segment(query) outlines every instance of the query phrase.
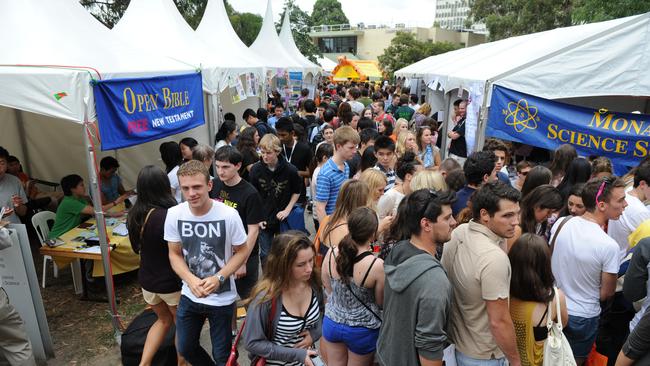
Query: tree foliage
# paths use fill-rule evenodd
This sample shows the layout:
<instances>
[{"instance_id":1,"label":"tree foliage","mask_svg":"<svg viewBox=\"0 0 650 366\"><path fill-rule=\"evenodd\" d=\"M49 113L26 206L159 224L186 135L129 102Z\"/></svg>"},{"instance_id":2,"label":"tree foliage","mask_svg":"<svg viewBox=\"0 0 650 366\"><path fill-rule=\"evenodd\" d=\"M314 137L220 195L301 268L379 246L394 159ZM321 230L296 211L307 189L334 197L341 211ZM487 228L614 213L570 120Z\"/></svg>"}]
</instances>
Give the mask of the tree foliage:
<instances>
[{"instance_id":1,"label":"tree foliage","mask_svg":"<svg viewBox=\"0 0 650 366\"><path fill-rule=\"evenodd\" d=\"M519 35L543 31L570 25L572 0L541 0L537 1L517 0L475 0L472 5L471 16L473 22L484 22L490 34L490 40L497 40Z\"/></svg>"},{"instance_id":2,"label":"tree foliage","mask_svg":"<svg viewBox=\"0 0 650 366\"><path fill-rule=\"evenodd\" d=\"M349 24L349 21L342 9L341 3L337 0L316 0L314 4L311 16L312 26L343 24Z\"/></svg>"},{"instance_id":3,"label":"tree foliage","mask_svg":"<svg viewBox=\"0 0 650 366\"><path fill-rule=\"evenodd\" d=\"M309 36L310 27L312 26L311 17L304 11L295 4L295 0L285 0L284 7L280 17L280 22L276 23L277 32L280 32L287 9L290 9L290 19L292 34L296 45L302 54L313 62L316 62L316 58L321 56L320 51Z\"/></svg>"},{"instance_id":4,"label":"tree foliage","mask_svg":"<svg viewBox=\"0 0 650 366\"><path fill-rule=\"evenodd\" d=\"M118 22L126 10L131 0L95 1L97 0L80 0L80 3L97 19L107 27L112 29L114 25Z\"/></svg>"},{"instance_id":5,"label":"tree foliage","mask_svg":"<svg viewBox=\"0 0 650 366\"><path fill-rule=\"evenodd\" d=\"M379 63L384 70L392 78L395 71L421 60L427 57L443 53L457 49L459 46L449 42L441 42L421 41L417 40L414 34L410 32L397 32L395 37L392 39L389 47L385 49L383 54L378 57Z\"/></svg>"},{"instance_id":6,"label":"tree foliage","mask_svg":"<svg viewBox=\"0 0 650 366\"><path fill-rule=\"evenodd\" d=\"M80 3L85 7L101 22L109 28L112 28L120 19L128 7L130 0L80 0ZM225 0L226 13L229 17L235 31L245 44L248 46L254 41L258 34L262 24L262 17L256 14L248 13L239 13ZM207 0L173 0L176 6L186 21L193 29L197 28L203 16L207 4Z\"/></svg>"},{"instance_id":7,"label":"tree foliage","mask_svg":"<svg viewBox=\"0 0 650 366\"><path fill-rule=\"evenodd\" d=\"M620 18L644 13L650 11L650 0L574 0L574 7L572 15L573 22L577 24L602 21Z\"/></svg>"},{"instance_id":8,"label":"tree foliage","mask_svg":"<svg viewBox=\"0 0 650 366\"><path fill-rule=\"evenodd\" d=\"M514 36L538 32L571 25L595 22L614 19L644 13L650 11L650 0L537 0L533 1L527 0L474 0L471 6L470 18L467 25L480 22L485 23L490 35L490 40L498 40Z\"/></svg>"},{"instance_id":9,"label":"tree foliage","mask_svg":"<svg viewBox=\"0 0 650 366\"><path fill-rule=\"evenodd\" d=\"M235 13L229 17L234 30L246 46L250 46L255 40L260 31L263 22L263 18L257 14L247 13Z\"/></svg>"}]
</instances>

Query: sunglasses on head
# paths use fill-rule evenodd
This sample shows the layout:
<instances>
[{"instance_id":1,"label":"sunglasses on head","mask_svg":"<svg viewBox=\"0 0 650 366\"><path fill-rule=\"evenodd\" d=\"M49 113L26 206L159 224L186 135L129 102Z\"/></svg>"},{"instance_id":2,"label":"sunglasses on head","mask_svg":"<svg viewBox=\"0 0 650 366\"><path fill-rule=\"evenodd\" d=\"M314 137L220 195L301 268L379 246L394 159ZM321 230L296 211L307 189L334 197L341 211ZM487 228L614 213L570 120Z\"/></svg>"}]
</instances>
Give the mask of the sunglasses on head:
<instances>
[{"instance_id":1,"label":"sunglasses on head","mask_svg":"<svg viewBox=\"0 0 650 366\"><path fill-rule=\"evenodd\" d=\"M613 180L611 177L607 177L603 179L603 180L596 195L595 200L596 203L600 202L599 199L602 195L604 193L605 187L613 182Z\"/></svg>"}]
</instances>

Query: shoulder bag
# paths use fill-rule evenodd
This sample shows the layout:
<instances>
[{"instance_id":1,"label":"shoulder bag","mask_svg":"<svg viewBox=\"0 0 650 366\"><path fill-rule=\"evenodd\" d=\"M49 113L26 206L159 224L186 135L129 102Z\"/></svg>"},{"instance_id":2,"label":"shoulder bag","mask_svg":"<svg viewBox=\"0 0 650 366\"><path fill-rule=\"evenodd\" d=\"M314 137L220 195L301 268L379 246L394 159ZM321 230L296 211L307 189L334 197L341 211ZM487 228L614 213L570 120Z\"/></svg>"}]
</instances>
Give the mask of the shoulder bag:
<instances>
[{"instance_id":1,"label":"shoulder bag","mask_svg":"<svg viewBox=\"0 0 650 366\"><path fill-rule=\"evenodd\" d=\"M569 216L563 220L559 225L552 238L550 244L551 254L553 253L554 249L555 243L559 234L559 233L564 225L573 218L576 216Z\"/></svg>"},{"instance_id":2,"label":"shoulder bag","mask_svg":"<svg viewBox=\"0 0 650 366\"><path fill-rule=\"evenodd\" d=\"M556 315L557 321L553 322L553 318L549 312L547 322L548 336L544 343L543 366L576 366L576 364L571 347L562 331L561 313L560 304L560 298L558 289L554 287L556 307ZM552 305L552 300L549 304L550 309Z\"/></svg>"},{"instance_id":3,"label":"shoulder bag","mask_svg":"<svg viewBox=\"0 0 650 366\"><path fill-rule=\"evenodd\" d=\"M239 330L231 348L230 354L226 364L226 366L239 366L238 361L238 353L237 348L242 334L245 327L246 320L244 320ZM269 316L267 332L267 339L272 342L273 332L273 320L275 316L276 312L276 308L277 302L275 297L272 301ZM252 360L250 365L257 366L266 366L266 359L259 356Z\"/></svg>"}]
</instances>

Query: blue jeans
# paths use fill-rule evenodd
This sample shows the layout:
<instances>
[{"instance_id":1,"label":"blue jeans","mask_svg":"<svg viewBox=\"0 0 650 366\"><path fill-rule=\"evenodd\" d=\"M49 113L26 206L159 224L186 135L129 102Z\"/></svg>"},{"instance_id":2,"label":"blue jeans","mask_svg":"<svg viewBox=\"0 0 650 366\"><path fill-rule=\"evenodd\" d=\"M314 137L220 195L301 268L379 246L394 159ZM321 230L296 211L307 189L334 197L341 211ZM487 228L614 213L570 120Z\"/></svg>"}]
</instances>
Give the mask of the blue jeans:
<instances>
[{"instance_id":1,"label":"blue jeans","mask_svg":"<svg viewBox=\"0 0 650 366\"><path fill-rule=\"evenodd\" d=\"M468 356L457 350L456 351L455 355L456 357L456 362L458 366L506 366L506 358L492 359L476 359Z\"/></svg>"},{"instance_id":2,"label":"blue jeans","mask_svg":"<svg viewBox=\"0 0 650 366\"><path fill-rule=\"evenodd\" d=\"M212 306L193 302L185 296L181 296L180 302L177 308L176 329L176 335L178 351L187 361L193 365L205 365L209 366L216 365L221 366L225 365L229 356L232 340L231 325L234 309L234 305L222 306ZM209 322L213 361L208 354L201 346L199 342L200 333L207 317Z\"/></svg>"},{"instance_id":3,"label":"blue jeans","mask_svg":"<svg viewBox=\"0 0 650 366\"><path fill-rule=\"evenodd\" d=\"M569 315L568 325L563 330L563 332L569 342L575 358L586 358L589 354L595 341L598 331L599 321L600 317L586 318Z\"/></svg>"},{"instance_id":4,"label":"blue jeans","mask_svg":"<svg viewBox=\"0 0 650 366\"><path fill-rule=\"evenodd\" d=\"M260 261L263 267L265 266L266 260L269 254L271 249L272 243L275 233L268 230L264 229L260 230L258 238L259 248Z\"/></svg>"}]
</instances>

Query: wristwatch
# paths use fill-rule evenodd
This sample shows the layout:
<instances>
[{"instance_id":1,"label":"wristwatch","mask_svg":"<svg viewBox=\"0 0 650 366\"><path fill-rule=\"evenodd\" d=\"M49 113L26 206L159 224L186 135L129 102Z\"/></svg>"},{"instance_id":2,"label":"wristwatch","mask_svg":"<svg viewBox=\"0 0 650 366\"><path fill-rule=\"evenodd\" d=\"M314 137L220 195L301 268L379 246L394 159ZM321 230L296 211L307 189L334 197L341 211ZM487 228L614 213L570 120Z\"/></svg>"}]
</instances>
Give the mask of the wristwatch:
<instances>
[{"instance_id":1,"label":"wristwatch","mask_svg":"<svg viewBox=\"0 0 650 366\"><path fill-rule=\"evenodd\" d=\"M216 276L220 284L220 285L224 283L226 279L223 275L219 274L216 275Z\"/></svg>"}]
</instances>

